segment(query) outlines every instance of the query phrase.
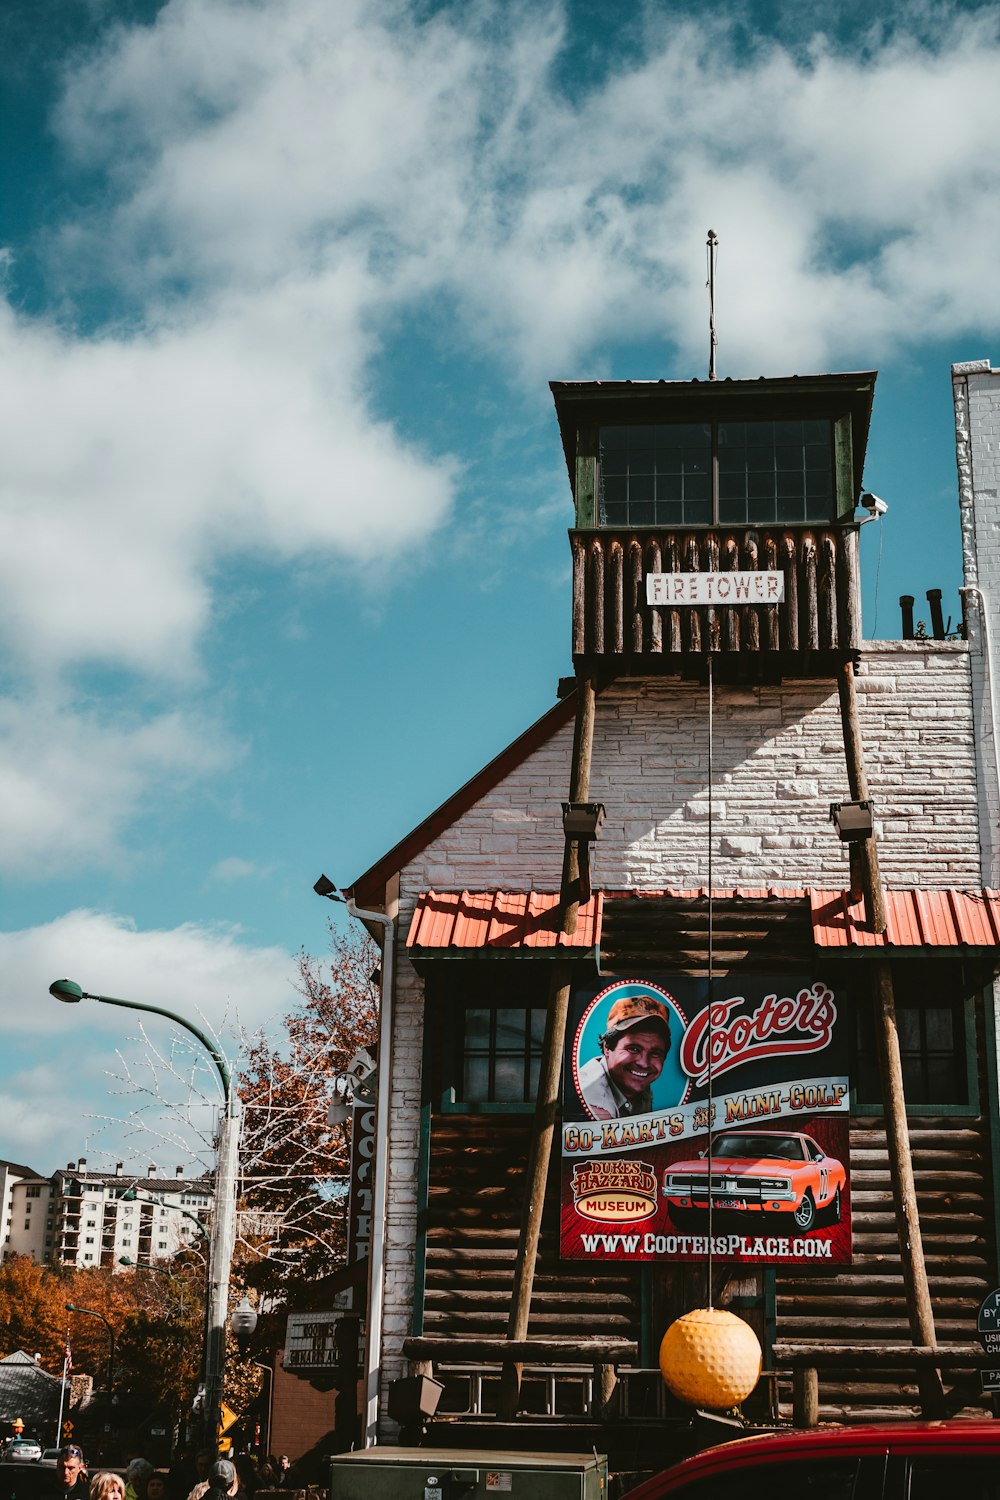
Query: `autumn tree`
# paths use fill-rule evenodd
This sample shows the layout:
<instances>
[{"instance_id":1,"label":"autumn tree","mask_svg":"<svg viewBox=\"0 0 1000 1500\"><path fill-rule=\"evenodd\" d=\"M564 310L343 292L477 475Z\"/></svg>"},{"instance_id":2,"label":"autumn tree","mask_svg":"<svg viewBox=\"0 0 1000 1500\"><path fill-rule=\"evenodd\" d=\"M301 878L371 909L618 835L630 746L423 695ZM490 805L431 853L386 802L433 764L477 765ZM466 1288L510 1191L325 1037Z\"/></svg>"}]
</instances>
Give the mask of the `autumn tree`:
<instances>
[{"instance_id":1,"label":"autumn tree","mask_svg":"<svg viewBox=\"0 0 1000 1500\"><path fill-rule=\"evenodd\" d=\"M322 1292L318 1284L344 1261L349 1126L330 1126L327 1117L337 1081L360 1046L374 1049L377 1035L379 989L373 978L379 950L356 924L344 934L331 927L331 951L324 961L302 953L297 964L299 1001L283 1017L277 1031L248 1033L234 1019L220 1045L229 1056L242 1107L240 1182L233 1281L249 1290L264 1312L293 1304L308 1307ZM112 1076L133 1105L129 1119L131 1132L174 1154L201 1157L201 1172L211 1170L215 1142L205 1123L212 1118L212 1078L184 1035L154 1036L141 1026L142 1053L136 1062L119 1055L120 1071ZM202 1249L194 1244L188 1253L197 1257Z\"/></svg>"},{"instance_id":2,"label":"autumn tree","mask_svg":"<svg viewBox=\"0 0 1000 1500\"><path fill-rule=\"evenodd\" d=\"M284 1017L284 1041L276 1046L264 1035L256 1036L240 1073L239 1090L244 1107L243 1149L243 1240L250 1257L243 1272L248 1282L284 1304L309 1305L322 1279L343 1262L345 1247L345 1205L349 1156L349 1130L326 1120L337 1081L360 1046L374 1049L378 1022L378 990L372 976L378 952L370 940L353 927L346 935L331 929L331 958L324 963L303 953L298 961L301 1003ZM258 1244L252 1244L255 1217L261 1219Z\"/></svg>"},{"instance_id":3,"label":"autumn tree","mask_svg":"<svg viewBox=\"0 0 1000 1500\"><path fill-rule=\"evenodd\" d=\"M202 1274L200 1267L178 1267L167 1274L141 1269L131 1272L39 1265L27 1257L15 1256L0 1266L0 1352L8 1354L20 1349L39 1356L42 1367L54 1375L62 1372L67 1335L71 1344L73 1372L92 1376L95 1387L106 1387L110 1348L105 1317L115 1338L115 1391L123 1397L134 1393L144 1404L175 1413L188 1407L198 1378L203 1323ZM69 1312L68 1302L87 1313Z\"/></svg>"}]
</instances>

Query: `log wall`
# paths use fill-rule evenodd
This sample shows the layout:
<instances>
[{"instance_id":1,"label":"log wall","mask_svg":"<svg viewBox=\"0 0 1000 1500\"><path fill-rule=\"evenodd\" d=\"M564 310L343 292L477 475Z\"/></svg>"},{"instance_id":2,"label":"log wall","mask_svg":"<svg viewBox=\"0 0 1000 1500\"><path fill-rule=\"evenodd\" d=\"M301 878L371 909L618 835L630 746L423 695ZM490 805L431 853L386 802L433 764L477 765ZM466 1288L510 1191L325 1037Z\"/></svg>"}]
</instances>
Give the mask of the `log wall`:
<instances>
[{"instance_id":1,"label":"log wall","mask_svg":"<svg viewBox=\"0 0 1000 1500\"><path fill-rule=\"evenodd\" d=\"M572 531L573 569L572 646L575 662L612 661L621 669L634 662L636 670L681 670L684 659L718 653L780 659L787 668L810 653L851 652L862 647L857 528L775 528L689 531ZM779 571L784 575L785 597L783 604L685 608L646 605L647 573Z\"/></svg>"},{"instance_id":2,"label":"log wall","mask_svg":"<svg viewBox=\"0 0 1000 1500\"><path fill-rule=\"evenodd\" d=\"M433 1121L428 1198L424 1333L446 1335L504 1335L510 1306L531 1115L437 1115ZM640 1330L640 1271L635 1268L588 1270L558 1260L558 1157L554 1157L546 1198L539 1258L528 1336L552 1335L638 1338Z\"/></svg>"},{"instance_id":3,"label":"log wall","mask_svg":"<svg viewBox=\"0 0 1000 1500\"><path fill-rule=\"evenodd\" d=\"M884 1124L879 1118L855 1118L851 1127L851 1186L854 1264L826 1272L813 1268L779 1272L776 1281L776 1334L782 1342L849 1344L872 1341L897 1345L910 1343L893 1208ZM909 1133L926 1261L938 1344L975 1342L977 1307L995 1283L989 1138L982 1121L963 1117L922 1117L911 1120ZM820 1421L858 1421L915 1417L921 1415L913 1368L879 1369L840 1364L820 1369ZM950 1415L988 1409L988 1398L981 1397L977 1371L944 1371L945 1390L953 1392Z\"/></svg>"}]
</instances>

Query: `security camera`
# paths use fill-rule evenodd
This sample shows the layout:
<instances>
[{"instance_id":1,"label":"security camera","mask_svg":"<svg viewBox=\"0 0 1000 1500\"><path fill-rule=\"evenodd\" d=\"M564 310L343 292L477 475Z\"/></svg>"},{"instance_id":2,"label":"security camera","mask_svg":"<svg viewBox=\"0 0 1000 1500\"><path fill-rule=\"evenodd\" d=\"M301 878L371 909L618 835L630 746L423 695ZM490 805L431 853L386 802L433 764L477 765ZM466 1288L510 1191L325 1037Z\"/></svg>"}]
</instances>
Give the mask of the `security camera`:
<instances>
[{"instance_id":1,"label":"security camera","mask_svg":"<svg viewBox=\"0 0 1000 1500\"><path fill-rule=\"evenodd\" d=\"M338 891L337 887L325 874L321 874L314 884L313 889L319 895L335 902L347 905L348 903L344 895Z\"/></svg>"},{"instance_id":2,"label":"security camera","mask_svg":"<svg viewBox=\"0 0 1000 1500\"><path fill-rule=\"evenodd\" d=\"M863 492L860 497L860 505L871 513L872 518L883 516L889 510L886 502L876 495L870 492Z\"/></svg>"},{"instance_id":3,"label":"security camera","mask_svg":"<svg viewBox=\"0 0 1000 1500\"><path fill-rule=\"evenodd\" d=\"M358 1085L363 1084L369 1080L376 1071L377 1066L375 1058L363 1047L356 1051L347 1066L347 1073Z\"/></svg>"}]
</instances>

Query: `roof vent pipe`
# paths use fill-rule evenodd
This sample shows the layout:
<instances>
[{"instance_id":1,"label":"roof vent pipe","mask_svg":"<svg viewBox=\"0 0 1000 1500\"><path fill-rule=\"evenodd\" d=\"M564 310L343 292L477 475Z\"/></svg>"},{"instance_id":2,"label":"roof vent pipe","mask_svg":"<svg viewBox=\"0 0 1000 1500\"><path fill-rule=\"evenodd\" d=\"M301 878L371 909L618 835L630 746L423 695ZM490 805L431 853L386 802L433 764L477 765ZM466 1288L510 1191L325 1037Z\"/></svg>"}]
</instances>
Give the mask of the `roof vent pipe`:
<instances>
[{"instance_id":1,"label":"roof vent pipe","mask_svg":"<svg viewBox=\"0 0 1000 1500\"><path fill-rule=\"evenodd\" d=\"M936 640L945 640L945 630L941 605L942 591L938 589L929 589L926 594L931 616L933 635Z\"/></svg>"},{"instance_id":2,"label":"roof vent pipe","mask_svg":"<svg viewBox=\"0 0 1000 1500\"><path fill-rule=\"evenodd\" d=\"M902 614L902 640L910 640L914 639L914 621L913 616L915 596L909 595L899 596L899 603Z\"/></svg>"}]
</instances>

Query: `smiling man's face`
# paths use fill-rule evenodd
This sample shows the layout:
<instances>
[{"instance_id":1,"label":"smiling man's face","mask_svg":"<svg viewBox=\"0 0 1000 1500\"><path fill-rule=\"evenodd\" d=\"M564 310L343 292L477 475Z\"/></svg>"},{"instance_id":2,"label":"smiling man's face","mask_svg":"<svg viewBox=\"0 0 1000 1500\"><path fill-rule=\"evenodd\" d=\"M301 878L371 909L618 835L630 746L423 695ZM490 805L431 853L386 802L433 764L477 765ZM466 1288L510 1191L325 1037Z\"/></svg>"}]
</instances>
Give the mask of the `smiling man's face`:
<instances>
[{"instance_id":1,"label":"smiling man's face","mask_svg":"<svg viewBox=\"0 0 1000 1500\"><path fill-rule=\"evenodd\" d=\"M610 1038L605 1042L604 1053L609 1075L620 1092L628 1098L636 1098L653 1084L662 1071L667 1053L667 1043L661 1030L657 1027L644 1028L638 1027L622 1033L612 1042Z\"/></svg>"}]
</instances>

